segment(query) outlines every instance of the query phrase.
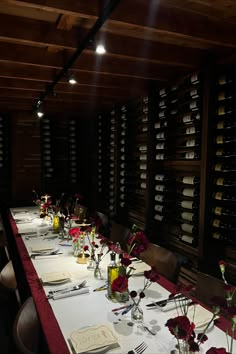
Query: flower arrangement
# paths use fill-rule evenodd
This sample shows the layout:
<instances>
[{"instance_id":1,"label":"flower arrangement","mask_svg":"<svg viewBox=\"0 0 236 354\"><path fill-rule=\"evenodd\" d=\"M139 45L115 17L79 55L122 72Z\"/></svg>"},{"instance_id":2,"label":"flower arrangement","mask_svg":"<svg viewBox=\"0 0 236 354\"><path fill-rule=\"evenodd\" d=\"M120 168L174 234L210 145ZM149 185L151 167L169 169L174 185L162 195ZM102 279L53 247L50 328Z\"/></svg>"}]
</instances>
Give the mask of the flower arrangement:
<instances>
[{"instance_id":1,"label":"flower arrangement","mask_svg":"<svg viewBox=\"0 0 236 354\"><path fill-rule=\"evenodd\" d=\"M213 309L212 317L205 327L202 332L196 335L195 331L195 326L194 319L195 317L196 303L190 300L195 287L190 286L186 286L182 284L176 286L176 291L170 295L170 299L175 302L176 310L178 315L176 317L168 319L165 325L167 326L171 334L174 335L177 341L177 347L179 354L184 353L195 352L199 352L201 344L205 342L208 338L206 335L207 330L211 324L215 319L219 312L218 308ZM190 306L194 306L193 313L193 318L190 320L188 316L188 313Z\"/></svg>"},{"instance_id":2,"label":"flower arrangement","mask_svg":"<svg viewBox=\"0 0 236 354\"><path fill-rule=\"evenodd\" d=\"M72 244L74 251L75 256L78 256L81 251L82 251L81 248L82 247L81 242L81 236L83 233L80 229L79 227L74 227L69 230L69 234L72 239Z\"/></svg>"},{"instance_id":3,"label":"flower arrangement","mask_svg":"<svg viewBox=\"0 0 236 354\"><path fill-rule=\"evenodd\" d=\"M38 207L39 205L40 218L43 218L49 215L49 210L51 207L52 202L51 197L51 196L47 194L43 195L40 198L37 193L34 189L32 190L33 194L33 201Z\"/></svg>"}]
</instances>

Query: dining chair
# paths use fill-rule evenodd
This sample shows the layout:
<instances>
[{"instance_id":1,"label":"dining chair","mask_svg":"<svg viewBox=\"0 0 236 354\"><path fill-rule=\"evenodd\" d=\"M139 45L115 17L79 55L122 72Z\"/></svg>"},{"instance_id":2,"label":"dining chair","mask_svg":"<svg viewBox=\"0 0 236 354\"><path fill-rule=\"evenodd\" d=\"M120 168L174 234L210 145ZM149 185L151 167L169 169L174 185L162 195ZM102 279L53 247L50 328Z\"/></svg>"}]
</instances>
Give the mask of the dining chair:
<instances>
[{"instance_id":1,"label":"dining chair","mask_svg":"<svg viewBox=\"0 0 236 354\"><path fill-rule=\"evenodd\" d=\"M223 279L219 279L208 274L202 272L198 272L196 286L196 290L194 296L200 301L206 305L210 307L211 307L212 303L211 299L214 296L225 298L224 285ZM233 298L233 302L235 305L236 301L236 296L234 296Z\"/></svg>"},{"instance_id":2,"label":"dining chair","mask_svg":"<svg viewBox=\"0 0 236 354\"><path fill-rule=\"evenodd\" d=\"M131 230L127 227L115 221L112 222L110 237L110 240L114 242L115 243L119 242L120 246L121 246L122 250L127 251L127 241L128 237L130 234Z\"/></svg>"},{"instance_id":3,"label":"dining chair","mask_svg":"<svg viewBox=\"0 0 236 354\"><path fill-rule=\"evenodd\" d=\"M11 259L4 267L1 271L0 274L0 288L1 288L5 291L13 291L15 294L16 299L19 306L21 305L21 301L17 286L17 282L14 269L13 266Z\"/></svg>"},{"instance_id":4,"label":"dining chair","mask_svg":"<svg viewBox=\"0 0 236 354\"><path fill-rule=\"evenodd\" d=\"M179 267L178 260L177 256L172 252L169 250L165 248L152 243L150 243L147 248L144 252L140 254L140 259L142 260L150 266L155 268L157 272L169 280L176 282L175 281L177 276L177 272Z\"/></svg>"},{"instance_id":5,"label":"dining chair","mask_svg":"<svg viewBox=\"0 0 236 354\"><path fill-rule=\"evenodd\" d=\"M103 212L96 211L96 216L99 218L100 224L98 231L100 233L104 236L107 237L109 236L109 221L108 216L102 213Z\"/></svg>"},{"instance_id":6,"label":"dining chair","mask_svg":"<svg viewBox=\"0 0 236 354\"><path fill-rule=\"evenodd\" d=\"M17 314L14 322L13 331L13 337L17 348L21 353L26 354L34 354L38 353L40 326L38 317L34 303L33 298L29 297L23 304L20 308Z\"/></svg>"}]
</instances>

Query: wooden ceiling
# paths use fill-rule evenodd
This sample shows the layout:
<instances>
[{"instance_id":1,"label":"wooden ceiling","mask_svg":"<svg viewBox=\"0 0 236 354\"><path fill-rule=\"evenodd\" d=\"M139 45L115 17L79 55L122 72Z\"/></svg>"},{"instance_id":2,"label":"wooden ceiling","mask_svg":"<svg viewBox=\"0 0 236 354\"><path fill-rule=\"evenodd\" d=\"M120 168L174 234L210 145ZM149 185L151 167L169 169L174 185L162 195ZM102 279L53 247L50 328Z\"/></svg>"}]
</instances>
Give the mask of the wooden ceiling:
<instances>
[{"instance_id":1,"label":"wooden ceiling","mask_svg":"<svg viewBox=\"0 0 236 354\"><path fill-rule=\"evenodd\" d=\"M213 61L233 57L236 49L236 0L121 0L94 38L96 43L103 41L107 51L105 55L99 56L92 47L87 46L74 62L68 73L75 75L78 84L71 86L67 81L66 77L62 77L54 87L54 91L46 96L44 102L44 110L50 112L74 113L78 116L82 114L90 115L111 108L115 105L124 103L130 98L145 95L150 86L164 87L167 82L198 69L209 57ZM98 18L109 0L1 0L0 5L0 112L12 110L32 110L33 106L66 65Z\"/></svg>"}]
</instances>

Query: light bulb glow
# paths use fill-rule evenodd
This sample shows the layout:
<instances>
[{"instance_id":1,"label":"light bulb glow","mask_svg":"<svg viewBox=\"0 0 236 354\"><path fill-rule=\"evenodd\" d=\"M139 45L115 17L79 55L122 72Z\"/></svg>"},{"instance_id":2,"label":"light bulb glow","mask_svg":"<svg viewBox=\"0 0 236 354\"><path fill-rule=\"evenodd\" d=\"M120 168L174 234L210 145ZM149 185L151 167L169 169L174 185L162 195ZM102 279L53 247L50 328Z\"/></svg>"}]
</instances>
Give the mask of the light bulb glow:
<instances>
[{"instance_id":1,"label":"light bulb glow","mask_svg":"<svg viewBox=\"0 0 236 354\"><path fill-rule=\"evenodd\" d=\"M96 49L96 53L99 54L104 54L106 51L105 47L102 45L97 45Z\"/></svg>"},{"instance_id":2,"label":"light bulb glow","mask_svg":"<svg viewBox=\"0 0 236 354\"><path fill-rule=\"evenodd\" d=\"M70 78L69 81L70 84L73 85L77 83L78 82L74 79L76 78Z\"/></svg>"}]
</instances>

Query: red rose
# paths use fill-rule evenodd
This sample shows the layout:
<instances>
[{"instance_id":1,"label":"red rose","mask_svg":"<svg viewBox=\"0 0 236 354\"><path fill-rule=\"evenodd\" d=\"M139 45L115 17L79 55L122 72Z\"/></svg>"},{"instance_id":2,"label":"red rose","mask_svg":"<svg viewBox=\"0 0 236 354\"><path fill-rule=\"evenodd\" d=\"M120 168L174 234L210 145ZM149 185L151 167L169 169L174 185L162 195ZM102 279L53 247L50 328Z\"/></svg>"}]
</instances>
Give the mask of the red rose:
<instances>
[{"instance_id":1,"label":"red rose","mask_svg":"<svg viewBox=\"0 0 236 354\"><path fill-rule=\"evenodd\" d=\"M71 228L69 231L69 235L72 237L78 237L80 230L78 227L73 227L75 228Z\"/></svg>"},{"instance_id":2,"label":"red rose","mask_svg":"<svg viewBox=\"0 0 236 354\"><path fill-rule=\"evenodd\" d=\"M185 316L177 316L177 317L170 319L169 319L165 325L166 326L167 326L169 330L176 338L188 340L192 333L195 327L196 326L192 323L190 323L189 319Z\"/></svg>"},{"instance_id":3,"label":"red rose","mask_svg":"<svg viewBox=\"0 0 236 354\"><path fill-rule=\"evenodd\" d=\"M88 251L89 249L88 245L85 245L84 247L84 251Z\"/></svg>"},{"instance_id":4,"label":"red rose","mask_svg":"<svg viewBox=\"0 0 236 354\"><path fill-rule=\"evenodd\" d=\"M128 266L132 263L130 259L128 258L126 258L122 257L121 262L122 265L127 267Z\"/></svg>"},{"instance_id":5,"label":"red rose","mask_svg":"<svg viewBox=\"0 0 236 354\"><path fill-rule=\"evenodd\" d=\"M220 348L212 347L205 353L208 354L228 354L228 353L225 348Z\"/></svg>"},{"instance_id":6,"label":"red rose","mask_svg":"<svg viewBox=\"0 0 236 354\"><path fill-rule=\"evenodd\" d=\"M117 292L121 293L127 290L128 286L128 279L127 277L123 275L119 275L112 283L111 287L113 292Z\"/></svg>"}]
</instances>

